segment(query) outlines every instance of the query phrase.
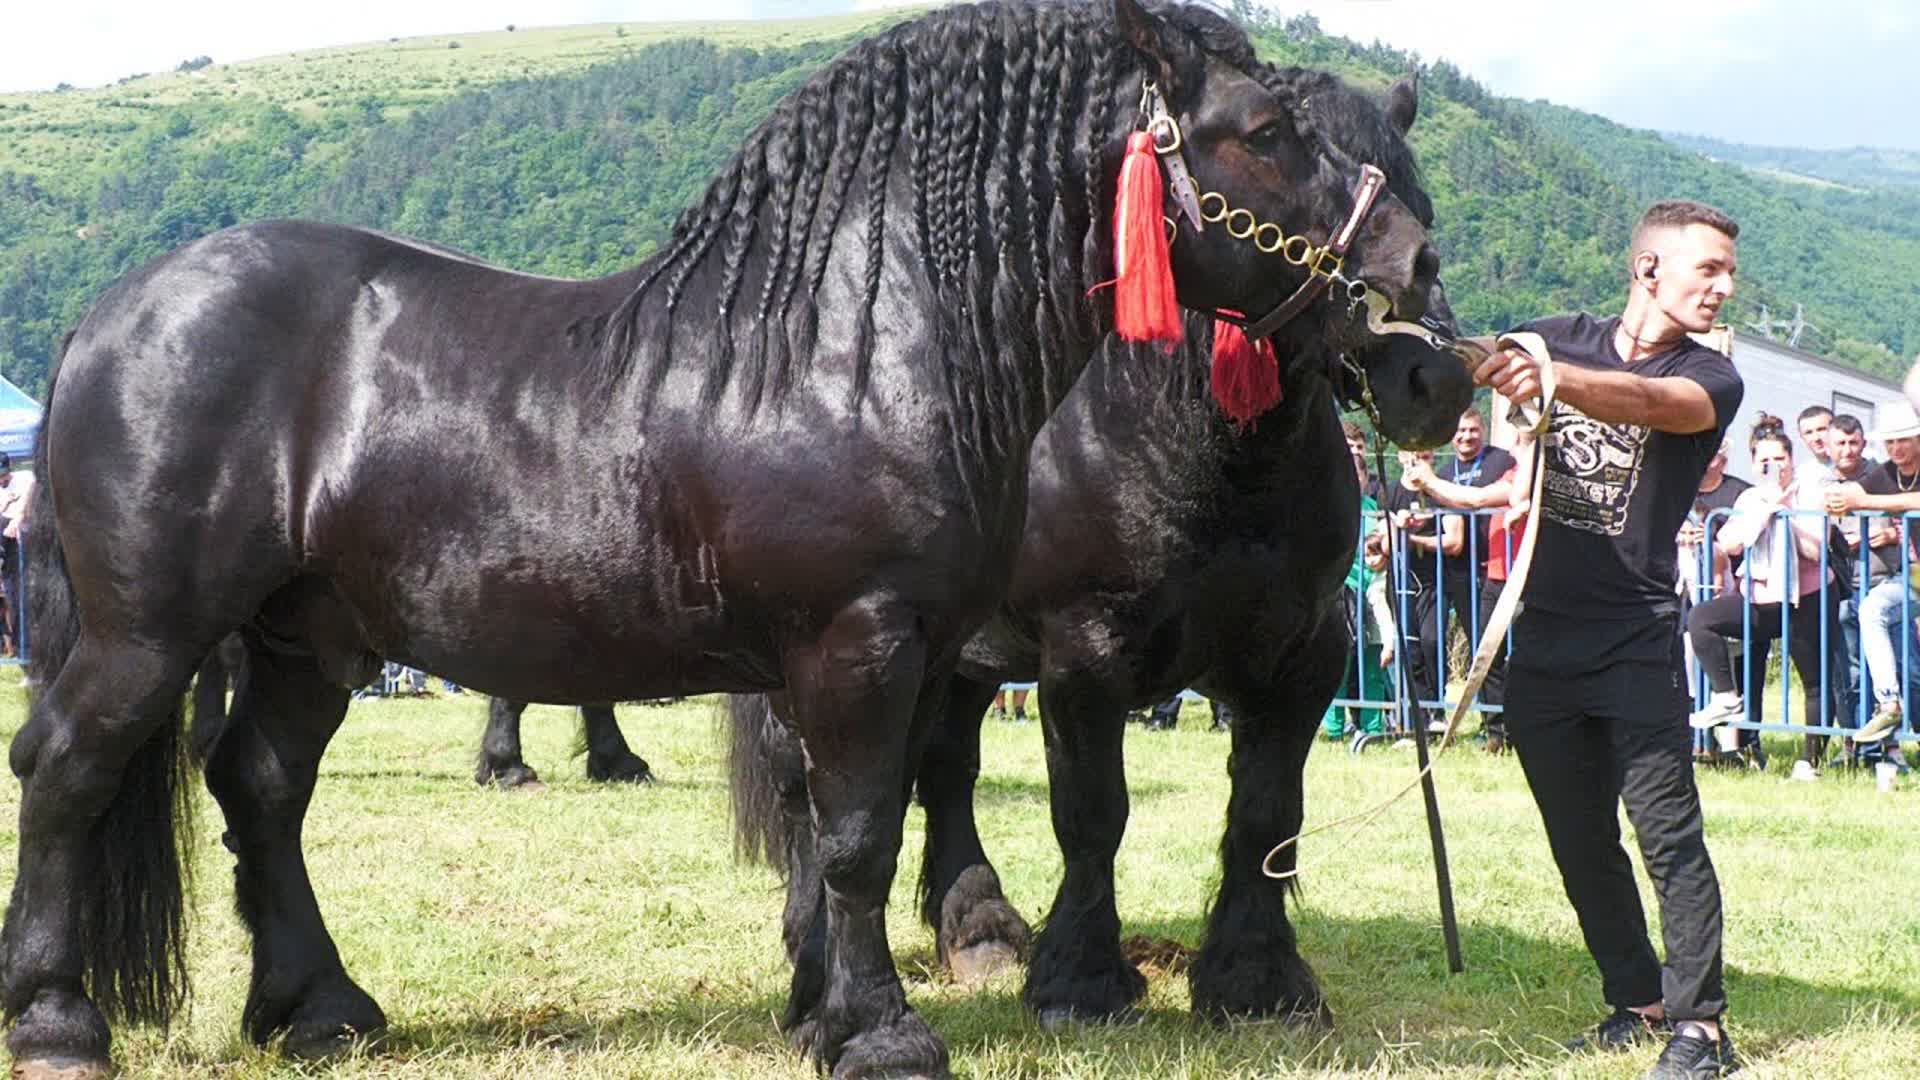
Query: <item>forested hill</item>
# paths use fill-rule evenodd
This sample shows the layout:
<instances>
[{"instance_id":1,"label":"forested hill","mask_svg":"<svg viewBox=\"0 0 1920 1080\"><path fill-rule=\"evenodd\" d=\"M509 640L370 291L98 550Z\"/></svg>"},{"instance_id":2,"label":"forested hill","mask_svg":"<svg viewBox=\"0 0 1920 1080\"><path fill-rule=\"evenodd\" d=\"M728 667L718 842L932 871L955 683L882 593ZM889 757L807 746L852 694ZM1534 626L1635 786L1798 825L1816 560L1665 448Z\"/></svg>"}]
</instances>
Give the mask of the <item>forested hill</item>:
<instances>
[{"instance_id":1,"label":"forested hill","mask_svg":"<svg viewBox=\"0 0 1920 1080\"><path fill-rule=\"evenodd\" d=\"M1833 185L1860 188L1889 188L1906 187L1920 189L1920 149L1904 150L1860 146L1842 150L1819 150L1731 143L1698 135L1667 133L1662 136L1679 147L1717 160L1818 185Z\"/></svg>"},{"instance_id":2,"label":"forested hill","mask_svg":"<svg viewBox=\"0 0 1920 1080\"><path fill-rule=\"evenodd\" d=\"M878 21L842 21L770 24L757 48L748 23L634 46L621 26L488 36L460 49L400 42L273 63L195 68L202 84L139 80L77 101L60 94L0 96L0 372L38 394L52 349L102 287L132 266L181 242L238 221L293 215L376 226L430 239L515 268L551 274L594 275L629 265L653 249L674 218L778 98ZM1741 292L1730 315L1735 322L1800 303L1819 332L1801 344L1888 375L1920 345L1920 199L1911 189L1865 193L1772 178L1570 110L1496 97L1443 62L1423 67L1421 115L1414 140L1435 208L1450 297L1468 330L1490 330L1562 308L1616 311L1622 299L1626 234L1646 201L1681 194L1719 203L1743 222ZM1321 35L1310 18L1263 19L1254 25L1263 53L1274 60L1334 68L1357 82L1380 87L1414 66L1409 56Z\"/></svg>"}]
</instances>

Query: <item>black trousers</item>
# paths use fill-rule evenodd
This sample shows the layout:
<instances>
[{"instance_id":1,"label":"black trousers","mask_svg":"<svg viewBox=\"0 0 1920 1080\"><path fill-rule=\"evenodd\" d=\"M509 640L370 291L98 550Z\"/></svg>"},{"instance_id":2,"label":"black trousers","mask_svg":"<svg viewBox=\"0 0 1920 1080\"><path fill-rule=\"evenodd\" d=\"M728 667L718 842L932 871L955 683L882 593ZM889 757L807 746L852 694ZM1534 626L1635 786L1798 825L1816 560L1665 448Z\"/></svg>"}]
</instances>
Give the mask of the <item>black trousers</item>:
<instances>
[{"instance_id":1,"label":"black trousers","mask_svg":"<svg viewBox=\"0 0 1920 1080\"><path fill-rule=\"evenodd\" d=\"M1410 689L1416 702L1436 702L1442 700L1449 676L1446 651L1448 612L1463 628L1474 625L1472 589L1466 578L1446 575L1436 584L1422 582L1409 600L1409 627L1404 644ZM1443 710L1432 705L1428 711L1438 714Z\"/></svg>"},{"instance_id":2,"label":"black trousers","mask_svg":"<svg viewBox=\"0 0 1920 1080\"><path fill-rule=\"evenodd\" d=\"M1840 724L1852 714L1852 703L1844 685L1846 666L1845 645L1839 625L1839 590L1831 587L1822 594L1808 594L1796 605L1788 605L1789 657L1804 686L1805 723L1820 724L1822 698L1832 703L1827 723ZM1728 638L1739 638L1747 624L1742 612L1742 596L1729 592L1692 608L1686 624L1693 649L1713 691L1726 693L1744 685L1745 672L1733 663ZM1754 603L1751 614L1751 636L1746 646L1753 656L1754 683L1764 683L1769 644L1781 636L1781 605ZM1816 766L1822 763L1827 737L1820 735L1804 736L1803 758ZM1822 682L1822 658L1833 685ZM1749 702L1758 701L1758 693L1749 687ZM1823 619L1827 635L1823 652L1821 637Z\"/></svg>"},{"instance_id":3,"label":"black trousers","mask_svg":"<svg viewBox=\"0 0 1920 1080\"><path fill-rule=\"evenodd\" d=\"M1673 1020L1716 1018L1726 1007L1722 975L1722 906L1718 880L1704 841L1704 825L1692 768L1689 711L1676 617L1667 616L1667 626L1674 628L1672 662L1622 661L1584 675L1514 666L1507 672L1506 715L1508 734L1543 818L1551 849L1590 952L1602 975L1605 1000L1617 1007L1637 1007L1663 1001ZM1637 833L1641 854L1660 904L1666 957L1664 969L1654 954L1630 861L1621 843L1617 811L1622 802Z\"/></svg>"}]
</instances>

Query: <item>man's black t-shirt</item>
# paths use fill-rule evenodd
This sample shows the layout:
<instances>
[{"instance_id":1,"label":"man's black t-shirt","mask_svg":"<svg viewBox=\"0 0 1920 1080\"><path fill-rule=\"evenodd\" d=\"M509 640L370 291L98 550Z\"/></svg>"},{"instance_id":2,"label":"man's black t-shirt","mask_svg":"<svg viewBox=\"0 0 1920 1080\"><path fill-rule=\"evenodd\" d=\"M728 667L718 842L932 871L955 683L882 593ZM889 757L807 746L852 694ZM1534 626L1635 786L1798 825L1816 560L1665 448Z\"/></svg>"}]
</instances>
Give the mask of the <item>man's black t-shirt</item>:
<instances>
[{"instance_id":1,"label":"man's black t-shirt","mask_svg":"<svg viewBox=\"0 0 1920 1080\"><path fill-rule=\"evenodd\" d=\"M1418 513L1428 515L1424 523L1410 526L1405 532L1411 535L1435 537L1439 519L1429 497L1423 493L1411 491L1398 482L1384 484L1384 497L1381 501L1382 510L1389 516L1400 510L1413 510L1418 506ZM1420 548L1407 543L1407 560L1409 575L1421 586L1431 588L1436 579L1435 556L1433 550Z\"/></svg>"},{"instance_id":2,"label":"man's black t-shirt","mask_svg":"<svg viewBox=\"0 0 1920 1080\"><path fill-rule=\"evenodd\" d=\"M1717 510L1730 511L1740 495L1752 487L1750 483L1736 477L1723 475L1721 482L1712 492L1696 492L1694 502L1695 512L1705 521L1707 515ZM1724 514L1714 521L1716 525L1724 523Z\"/></svg>"},{"instance_id":3,"label":"man's black t-shirt","mask_svg":"<svg viewBox=\"0 0 1920 1080\"><path fill-rule=\"evenodd\" d=\"M1524 610L1555 616L1553 633L1515 633L1513 665L1572 673L1597 670L1619 660L1668 661L1671 642L1651 638L1643 631L1654 622L1677 626L1676 620L1657 617L1676 611L1677 550L1674 538L1698 495L1698 485L1743 397L1744 386L1730 359L1690 338L1663 352L1626 365L1613 345L1618 318L1599 319L1583 314L1539 320L1521 328L1541 335L1555 361L1591 369L1628 372L1645 377L1686 377L1701 385L1713 402L1716 426L1694 434L1667 433L1639 425L1602 423L1556 401L1541 502L1533 517L1540 530Z\"/></svg>"},{"instance_id":4,"label":"man's black t-shirt","mask_svg":"<svg viewBox=\"0 0 1920 1080\"><path fill-rule=\"evenodd\" d=\"M1475 459L1464 462L1456 459L1450 465L1436 468L1436 475L1457 484L1483 489L1499 481L1515 464L1515 459L1506 450L1486 445ZM1458 556L1444 556L1443 566L1450 579L1467 580L1471 568L1484 566L1489 554L1490 515L1483 513L1472 518L1474 528Z\"/></svg>"},{"instance_id":5,"label":"man's black t-shirt","mask_svg":"<svg viewBox=\"0 0 1920 1080\"><path fill-rule=\"evenodd\" d=\"M1902 476L1892 461L1871 468L1859 482L1865 492L1876 495L1888 495L1920 493L1920 473ZM1900 572L1901 544L1895 543L1872 550L1872 566L1871 579L1874 583L1886 576ZM1905 539L1910 549L1920 537L1920 521L1906 520L1905 525ZM1868 530L1883 524L1882 519L1874 518ZM1898 520L1901 514L1889 514L1890 518Z\"/></svg>"},{"instance_id":6,"label":"man's black t-shirt","mask_svg":"<svg viewBox=\"0 0 1920 1080\"><path fill-rule=\"evenodd\" d=\"M1750 483L1736 477L1724 475L1720 483L1712 492L1696 492L1693 508L1694 515L1703 526L1710 526L1716 535L1720 527L1724 526L1731 514L1732 507L1740 495L1752 487ZM1731 565L1737 569L1744 559L1744 550L1733 552L1730 558ZM1723 512L1713 517L1715 510Z\"/></svg>"}]
</instances>

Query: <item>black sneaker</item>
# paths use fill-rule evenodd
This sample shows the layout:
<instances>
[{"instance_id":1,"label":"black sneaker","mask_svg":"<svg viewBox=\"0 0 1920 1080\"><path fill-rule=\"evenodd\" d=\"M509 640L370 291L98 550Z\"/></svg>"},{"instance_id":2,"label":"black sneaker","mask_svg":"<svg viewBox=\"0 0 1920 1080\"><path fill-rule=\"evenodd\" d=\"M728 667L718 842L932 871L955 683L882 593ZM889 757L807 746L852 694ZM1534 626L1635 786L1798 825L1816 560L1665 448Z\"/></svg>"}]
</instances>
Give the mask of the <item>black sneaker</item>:
<instances>
[{"instance_id":1,"label":"black sneaker","mask_svg":"<svg viewBox=\"0 0 1920 1080\"><path fill-rule=\"evenodd\" d=\"M1626 1008L1619 1008L1595 1028L1591 1034L1577 1036L1565 1044L1567 1050L1576 1052L1591 1049L1611 1051L1625 1050L1637 1045L1650 1042L1670 1031L1666 1020L1649 1018Z\"/></svg>"},{"instance_id":2,"label":"black sneaker","mask_svg":"<svg viewBox=\"0 0 1920 1080\"><path fill-rule=\"evenodd\" d=\"M1674 1027L1674 1034L1652 1069L1642 1075L1641 1080L1698 1080L1729 1075L1738 1069L1731 1038L1722 1025L1718 1041L1707 1037L1705 1029L1697 1024L1683 1021Z\"/></svg>"}]
</instances>

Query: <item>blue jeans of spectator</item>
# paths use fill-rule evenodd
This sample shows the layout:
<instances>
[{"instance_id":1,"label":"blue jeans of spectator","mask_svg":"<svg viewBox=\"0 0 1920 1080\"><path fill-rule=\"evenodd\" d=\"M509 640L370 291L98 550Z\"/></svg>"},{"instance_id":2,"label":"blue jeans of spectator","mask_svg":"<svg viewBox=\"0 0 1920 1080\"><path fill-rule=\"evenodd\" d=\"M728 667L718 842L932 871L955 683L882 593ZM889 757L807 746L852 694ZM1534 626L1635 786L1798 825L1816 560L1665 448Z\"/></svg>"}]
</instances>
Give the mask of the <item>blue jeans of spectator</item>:
<instances>
[{"instance_id":1,"label":"blue jeans of spectator","mask_svg":"<svg viewBox=\"0 0 1920 1080\"><path fill-rule=\"evenodd\" d=\"M1894 577L1871 588L1860 605L1859 618L1860 649L1866 670L1866 679L1877 702L1901 697L1901 642L1912 641L1911 629L1896 636L1905 618L1920 614L1920 597L1910 601L1906 581ZM1909 644L1906 662L1912 665L1918 658Z\"/></svg>"}]
</instances>

